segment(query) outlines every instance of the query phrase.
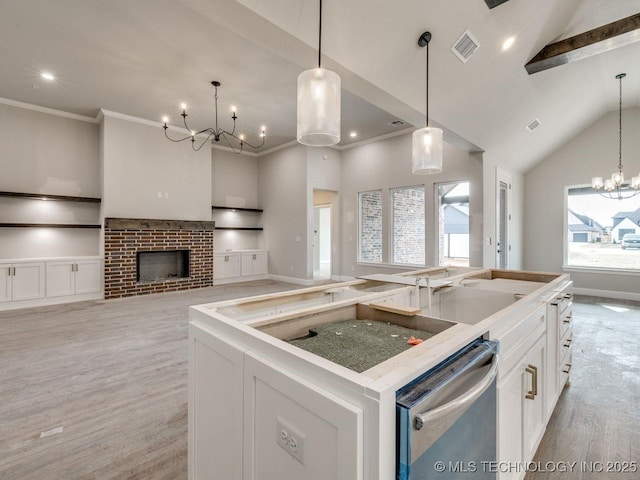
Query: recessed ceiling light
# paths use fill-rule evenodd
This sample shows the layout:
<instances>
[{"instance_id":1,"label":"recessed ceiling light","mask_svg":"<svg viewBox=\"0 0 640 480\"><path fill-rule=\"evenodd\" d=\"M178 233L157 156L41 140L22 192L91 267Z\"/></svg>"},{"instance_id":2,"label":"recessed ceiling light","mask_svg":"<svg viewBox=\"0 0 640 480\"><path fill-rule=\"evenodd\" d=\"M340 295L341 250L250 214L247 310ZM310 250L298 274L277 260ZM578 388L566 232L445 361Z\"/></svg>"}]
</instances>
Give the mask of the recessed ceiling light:
<instances>
[{"instance_id":1,"label":"recessed ceiling light","mask_svg":"<svg viewBox=\"0 0 640 480\"><path fill-rule=\"evenodd\" d=\"M48 80L48 81L52 81L55 80L55 76L49 72L42 72L41 75L42 78Z\"/></svg>"},{"instance_id":2,"label":"recessed ceiling light","mask_svg":"<svg viewBox=\"0 0 640 480\"><path fill-rule=\"evenodd\" d=\"M357 132L353 131L351 132L350 133L350 137L353 138L357 137Z\"/></svg>"},{"instance_id":3,"label":"recessed ceiling light","mask_svg":"<svg viewBox=\"0 0 640 480\"><path fill-rule=\"evenodd\" d=\"M501 50L503 52L504 52L511 48L513 45L515 41L516 37L515 36L511 36L505 40L502 45Z\"/></svg>"}]
</instances>

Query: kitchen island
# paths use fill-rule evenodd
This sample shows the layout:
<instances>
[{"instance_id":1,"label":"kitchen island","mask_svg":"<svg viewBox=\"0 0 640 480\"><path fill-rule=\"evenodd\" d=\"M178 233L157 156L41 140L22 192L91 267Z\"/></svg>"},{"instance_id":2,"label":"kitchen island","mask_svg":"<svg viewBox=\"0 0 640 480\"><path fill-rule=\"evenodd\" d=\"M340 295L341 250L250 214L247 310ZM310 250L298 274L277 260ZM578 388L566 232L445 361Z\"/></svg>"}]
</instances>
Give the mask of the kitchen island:
<instances>
[{"instance_id":1,"label":"kitchen island","mask_svg":"<svg viewBox=\"0 0 640 480\"><path fill-rule=\"evenodd\" d=\"M241 479L276 478L393 480L396 475L396 391L479 337L501 342L497 384L498 406L497 444L498 462L526 462L531 460L570 369L570 328L571 284L567 275L497 270L465 270L459 273L440 268L425 269L393 278L368 278L326 286L191 307L189 366L189 479L210 478ZM356 369L290 343L307 335L310 330L344 321L362 329L376 321L425 333L422 343ZM521 478L525 472L498 472L501 479Z\"/></svg>"}]
</instances>

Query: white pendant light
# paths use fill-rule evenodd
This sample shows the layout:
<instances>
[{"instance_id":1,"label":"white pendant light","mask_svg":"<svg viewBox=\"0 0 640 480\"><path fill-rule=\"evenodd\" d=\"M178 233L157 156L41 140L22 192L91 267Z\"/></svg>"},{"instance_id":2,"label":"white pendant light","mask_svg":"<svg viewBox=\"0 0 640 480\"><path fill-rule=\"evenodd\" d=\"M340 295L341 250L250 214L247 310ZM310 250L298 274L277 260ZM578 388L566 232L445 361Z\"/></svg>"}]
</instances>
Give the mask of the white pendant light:
<instances>
[{"instance_id":1,"label":"white pendant light","mask_svg":"<svg viewBox=\"0 0 640 480\"><path fill-rule=\"evenodd\" d=\"M297 83L297 139L299 143L309 146L331 146L340 142L340 135L341 123L340 119L341 109L341 81L339 75L332 71L321 68L322 4L322 0L319 0L319 32L318 67L303 72L299 75Z\"/></svg>"},{"instance_id":2,"label":"white pendant light","mask_svg":"<svg viewBox=\"0 0 640 480\"><path fill-rule=\"evenodd\" d=\"M425 32L420 37L418 41L418 46L426 47L426 127L413 132L412 143L412 173L417 174L436 174L442 172L443 160L443 132L440 128L429 127L428 98L429 70L429 43L431 39L431 32Z\"/></svg>"}]
</instances>

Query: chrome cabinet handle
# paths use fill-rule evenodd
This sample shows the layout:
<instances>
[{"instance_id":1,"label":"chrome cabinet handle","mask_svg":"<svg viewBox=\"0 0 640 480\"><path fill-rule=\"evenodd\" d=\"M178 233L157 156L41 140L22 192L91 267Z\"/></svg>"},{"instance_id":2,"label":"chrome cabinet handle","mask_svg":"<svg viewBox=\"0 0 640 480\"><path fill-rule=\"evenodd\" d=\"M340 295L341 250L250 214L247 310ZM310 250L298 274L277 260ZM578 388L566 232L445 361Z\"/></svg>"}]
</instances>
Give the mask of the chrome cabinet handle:
<instances>
[{"instance_id":1,"label":"chrome cabinet handle","mask_svg":"<svg viewBox=\"0 0 640 480\"><path fill-rule=\"evenodd\" d=\"M16 267L13 267L13 276L16 276Z\"/></svg>"},{"instance_id":2,"label":"chrome cabinet handle","mask_svg":"<svg viewBox=\"0 0 640 480\"><path fill-rule=\"evenodd\" d=\"M534 400L538 393L537 378L538 380L537 371L537 367L533 365L529 364L524 370L532 375L532 389L528 391L528 392L525 396L526 399Z\"/></svg>"}]
</instances>

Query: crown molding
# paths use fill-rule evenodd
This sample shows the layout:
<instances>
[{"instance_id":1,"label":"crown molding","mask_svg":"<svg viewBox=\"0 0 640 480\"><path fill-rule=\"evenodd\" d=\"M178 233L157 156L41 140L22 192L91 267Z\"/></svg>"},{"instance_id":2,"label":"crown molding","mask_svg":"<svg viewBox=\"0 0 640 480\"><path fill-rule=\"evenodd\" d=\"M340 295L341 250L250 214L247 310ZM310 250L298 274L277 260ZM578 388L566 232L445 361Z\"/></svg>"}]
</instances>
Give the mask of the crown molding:
<instances>
[{"instance_id":1,"label":"crown molding","mask_svg":"<svg viewBox=\"0 0 640 480\"><path fill-rule=\"evenodd\" d=\"M96 124L100 122L96 118L72 113L50 108L18 101L2 97L0 97L0 104L2 104L15 107L42 113L59 116L80 121Z\"/></svg>"}]
</instances>

